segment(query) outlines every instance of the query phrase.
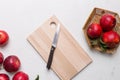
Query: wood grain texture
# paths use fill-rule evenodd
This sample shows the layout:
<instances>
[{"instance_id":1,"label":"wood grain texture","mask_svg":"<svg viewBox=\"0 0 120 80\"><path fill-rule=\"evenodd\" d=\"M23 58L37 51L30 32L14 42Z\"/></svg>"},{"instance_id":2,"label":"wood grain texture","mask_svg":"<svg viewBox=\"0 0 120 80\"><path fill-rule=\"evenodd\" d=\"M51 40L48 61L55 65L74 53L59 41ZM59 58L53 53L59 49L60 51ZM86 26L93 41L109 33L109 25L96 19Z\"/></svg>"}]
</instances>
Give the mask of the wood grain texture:
<instances>
[{"instance_id":1,"label":"wood grain texture","mask_svg":"<svg viewBox=\"0 0 120 80\"><path fill-rule=\"evenodd\" d=\"M27 39L30 43L40 55L44 60L46 62L47 62L49 55L52 42L56 28L49 27L51 22L60 23L60 32L58 41L56 50L55 51L52 64L51 67L54 72L58 75L61 80L69 80L71 79L84 68L89 64L93 61L92 60L87 54L81 47L77 42L66 29L61 23L55 16L53 16L49 19L41 26L29 35Z\"/></svg>"}]
</instances>

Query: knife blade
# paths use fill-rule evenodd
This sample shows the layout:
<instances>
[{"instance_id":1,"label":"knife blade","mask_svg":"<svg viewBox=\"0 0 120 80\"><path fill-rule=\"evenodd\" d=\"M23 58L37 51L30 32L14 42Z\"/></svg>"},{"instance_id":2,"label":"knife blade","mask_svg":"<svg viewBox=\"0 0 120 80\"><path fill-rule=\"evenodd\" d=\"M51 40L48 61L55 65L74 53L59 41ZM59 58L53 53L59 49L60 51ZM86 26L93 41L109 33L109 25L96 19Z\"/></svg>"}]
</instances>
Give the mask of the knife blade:
<instances>
[{"instance_id":1,"label":"knife blade","mask_svg":"<svg viewBox=\"0 0 120 80\"><path fill-rule=\"evenodd\" d=\"M60 24L58 23L56 31L54 35L54 37L50 51L50 52L47 64L47 69L49 70L51 67L52 62L53 58L53 55L57 45L59 35L60 29Z\"/></svg>"}]
</instances>

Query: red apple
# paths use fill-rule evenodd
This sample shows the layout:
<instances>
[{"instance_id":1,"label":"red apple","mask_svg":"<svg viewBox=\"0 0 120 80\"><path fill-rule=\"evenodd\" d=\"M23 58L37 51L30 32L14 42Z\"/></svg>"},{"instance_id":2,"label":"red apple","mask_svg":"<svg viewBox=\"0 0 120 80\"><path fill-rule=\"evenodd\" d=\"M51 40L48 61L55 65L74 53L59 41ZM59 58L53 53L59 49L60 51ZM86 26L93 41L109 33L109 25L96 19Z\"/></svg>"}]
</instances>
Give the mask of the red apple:
<instances>
[{"instance_id":1,"label":"red apple","mask_svg":"<svg viewBox=\"0 0 120 80\"><path fill-rule=\"evenodd\" d=\"M87 34L90 38L94 39L100 37L101 33L102 33L102 29L100 25L96 23L91 23L93 24L90 24L87 30Z\"/></svg>"},{"instance_id":2,"label":"red apple","mask_svg":"<svg viewBox=\"0 0 120 80\"><path fill-rule=\"evenodd\" d=\"M116 19L113 15L109 14L106 14L102 16L100 20L100 24L104 32L105 31L109 31L113 29L115 27L116 23Z\"/></svg>"},{"instance_id":3,"label":"red apple","mask_svg":"<svg viewBox=\"0 0 120 80\"><path fill-rule=\"evenodd\" d=\"M10 80L8 75L4 73L0 73L0 80Z\"/></svg>"},{"instance_id":4,"label":"red apple","mask_svg":"<svg viewBox=\"0 0 120 80\"><path fill-rule=\"evenodd\" d=\"M26 72L20 71L18 72L13 76L12 80L29 80L29 78L28 74L24 73Z\"/></svg>"},{"instance_id":5,"label":"red apple","mask_svg":"<svg viewBox=\"0 0 120 80\"><path fill-rule=\"evenodd\" d=\"M1 46L5 45L8 41L9 37L6 31L2 30L0 30L0 44Z\"/></svg>"},{"instance_id":6,"label":"red apple","mask_svg":"<svg viewBox=\"0 0 120 80\"><path fill-rule=\"evenodd\" d=\"M102 40L107 46L107 47L111 48L115 48L120 42L120 37L117 32L113 31L107 31L109 32L105 32L102 36Z\"/></svg>"},{"instance_id":7,"label":"red apple","mask_svg":"<svg viewBox=\"0 0 120 80\"><path fill-rule=\"evenodd\" d=\"M14 55L11 55L6 58L5 59L3 63L3 65L4 69L8 72L15 72L19 69L21 64L19 58L18 57Z\"/></svg>"},{"instance_id":8,"label":"red apple","mask_svg":"<svg viewBox=\"0 0 120 80\"><path fill-rule=\"evenodd\" d=\"M4 59L3 55L0 51L0 64L2 64Z\"/></svg>"}]
</instances>

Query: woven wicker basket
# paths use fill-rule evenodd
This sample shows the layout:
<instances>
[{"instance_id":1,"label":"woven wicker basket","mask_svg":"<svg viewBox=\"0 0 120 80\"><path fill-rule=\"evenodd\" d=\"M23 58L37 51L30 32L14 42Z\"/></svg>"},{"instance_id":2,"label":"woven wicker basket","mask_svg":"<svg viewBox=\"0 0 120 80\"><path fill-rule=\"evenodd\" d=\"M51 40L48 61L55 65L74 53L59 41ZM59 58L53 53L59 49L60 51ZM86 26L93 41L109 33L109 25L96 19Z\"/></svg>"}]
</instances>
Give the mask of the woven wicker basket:
<instances>
[{"instance_id":1,"label":"woven wicker basket","mask_svg":"<svg viewBox=\"0 0 120 80\"><path fill-rule=\"evenodd\" d=\"M90 47L98 51L103 52L103 51L98 45L94 46L91 45L91 40L88 36L87 34L87 30L88 26L92 23L99 23L101 16L107 13L112 14L114 17L115 15L116 21L117 19L116 25L114 29L114 31L116 31L120 36L120 19L118 14L114 12L107 10L99 8L94 8L88 19L85 24L83 28L83 29L85 36L87 42ZM118 47L112 49L108 49L104 51L106 53L113 54L116 50Z\"/></svg>"}]
</instances>

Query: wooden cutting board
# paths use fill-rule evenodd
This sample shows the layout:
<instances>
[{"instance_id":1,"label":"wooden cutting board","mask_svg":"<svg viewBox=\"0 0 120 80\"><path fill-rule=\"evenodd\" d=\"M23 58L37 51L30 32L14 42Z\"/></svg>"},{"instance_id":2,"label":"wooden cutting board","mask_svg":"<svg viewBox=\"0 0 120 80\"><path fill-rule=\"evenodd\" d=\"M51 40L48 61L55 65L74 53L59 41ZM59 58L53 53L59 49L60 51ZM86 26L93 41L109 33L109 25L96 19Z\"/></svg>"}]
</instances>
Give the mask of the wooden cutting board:
<instances>
[{"instance_id":1,"label":"wooden cutting board","mask_svg":"<svg viewBox=\"0 0 120 80\"><path fill-rule=\"evenodd\" d=\"M46 62L47 62L49 55L49 51L50 53L51 46L56 29L56 27L52 27L51 24L52 23L54 22L57 23L55 24L60 23L61 27L60 25L60 32L58 41L56 51L55 49L53 60L51 67L54 72L58 75L61 80L69 80L71 79L84 68L89 64L93 61L92 60L87 54L81 47L77 42L66 29L56 17L57 16L53 16L49 19L41 26L29 35L27 39L30 43L40 55L44 60Z\"/></svg>"}]
</instances>

